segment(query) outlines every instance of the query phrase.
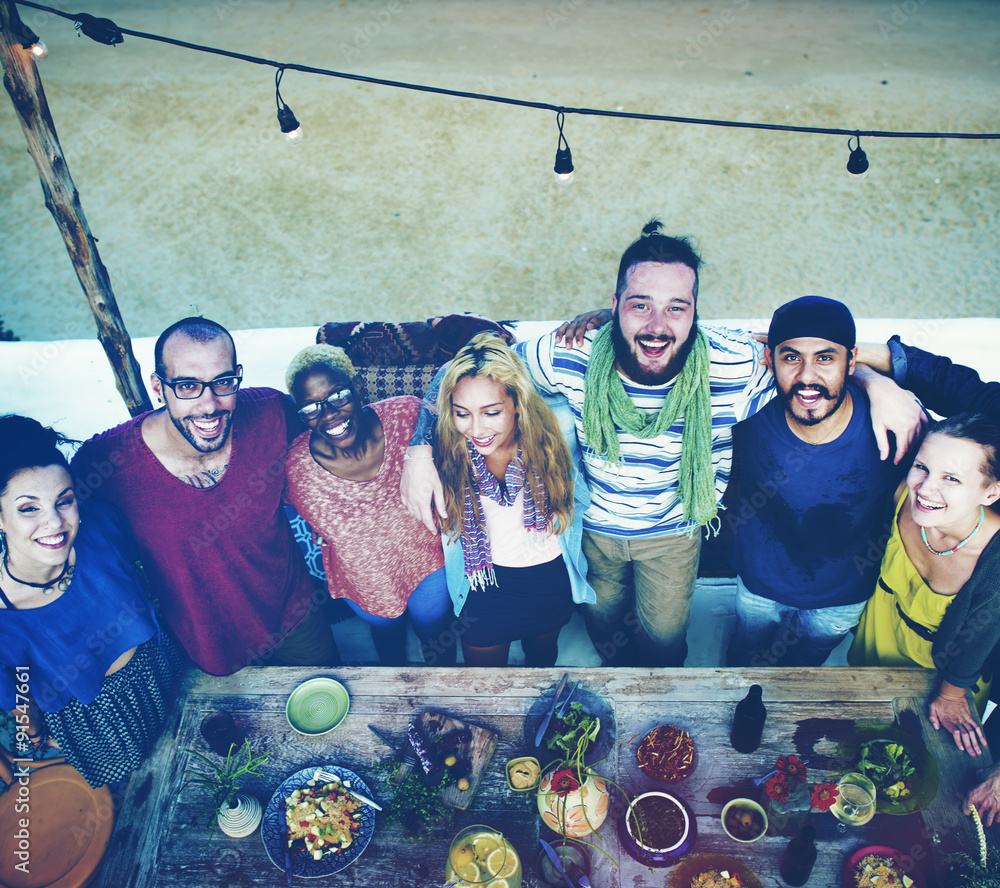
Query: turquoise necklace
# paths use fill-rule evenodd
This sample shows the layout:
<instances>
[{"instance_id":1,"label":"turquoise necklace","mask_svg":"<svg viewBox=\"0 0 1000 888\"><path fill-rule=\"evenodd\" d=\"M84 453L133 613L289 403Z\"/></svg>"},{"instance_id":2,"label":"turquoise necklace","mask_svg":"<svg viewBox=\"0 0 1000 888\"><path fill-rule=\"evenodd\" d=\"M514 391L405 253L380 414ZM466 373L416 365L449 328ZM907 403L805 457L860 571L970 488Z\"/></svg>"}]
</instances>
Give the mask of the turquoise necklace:
<instances>
[{"instance_id":1,"label":"turquoise necklace","mask_svg":"<svg viewBox=\"0 0 1000 888\"><path fill-rule=\"evenodd\" d=\"M970 534L951 549L943 551L938 551L932 548L929 543L927 537L924 526L920 528L921 537L927 549L933 554L937 556L945 556L953 554L967 544L976 534L984 522L984 508L981 504L979 520L977 524Z\"/></svg>"}]
</instances>

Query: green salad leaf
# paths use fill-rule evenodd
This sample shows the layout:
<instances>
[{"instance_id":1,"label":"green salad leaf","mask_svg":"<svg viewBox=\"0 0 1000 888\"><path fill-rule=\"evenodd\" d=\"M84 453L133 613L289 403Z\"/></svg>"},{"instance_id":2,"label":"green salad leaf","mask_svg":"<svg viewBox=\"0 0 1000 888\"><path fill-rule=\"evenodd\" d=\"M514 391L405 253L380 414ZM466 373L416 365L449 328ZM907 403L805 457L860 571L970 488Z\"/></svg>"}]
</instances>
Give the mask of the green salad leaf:
<instances>
[{"instance_id":1,"label":"green salad leaf","mask_svg":"<svg viewBox=\"0 0 1000 888\"><path fill-rule=\"evenodd\" d=\"M859 771L869 778L879 791L893 799L900 799L910 794L912 778L916 773L916 767L905 747L901 744L884 740L873 740L862 744L858 767Z\"/></svg>"}]
</instances>

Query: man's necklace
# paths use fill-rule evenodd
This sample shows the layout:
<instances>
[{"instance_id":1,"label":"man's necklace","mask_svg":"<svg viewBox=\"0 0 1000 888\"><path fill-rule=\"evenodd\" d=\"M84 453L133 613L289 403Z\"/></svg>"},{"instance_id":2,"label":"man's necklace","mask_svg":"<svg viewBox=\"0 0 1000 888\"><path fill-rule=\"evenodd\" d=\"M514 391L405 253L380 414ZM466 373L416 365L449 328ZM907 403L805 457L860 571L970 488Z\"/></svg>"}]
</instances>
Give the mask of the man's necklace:
<instances>
[{"instance_id":1,"label":"man's necklace","mask_svg":"<svg viewBox=\"0 0 1000 888\"><path fill-rule=\"evenodd\" d=\"M75 566L71 566L69 558L65 561L61 573L55 578L45 583L34 583L19 578L12 573L9 567L7 552L3 554L3 568L10 579L22 585L41 590L43 595L51 595L57 587L60 592L64 592L68 587L72 578Z\"/></svg>"},{"instance_id":2,"label":"man's necklace","mask_svg":"<svg viewBox=\"0 0 1000 888\"><path fill-rule=\"evenodd\" d=\"M984 522L984 509L982 505L980 507L980 514L978 522L969 535L952 548L944 551L938 551L932 548L929 543L927 537L924 526L920 528L921 537L927 549L933 554L937 556L945 556L953 554L967 544L976 534Z\"/></svg>"}]
</instances>

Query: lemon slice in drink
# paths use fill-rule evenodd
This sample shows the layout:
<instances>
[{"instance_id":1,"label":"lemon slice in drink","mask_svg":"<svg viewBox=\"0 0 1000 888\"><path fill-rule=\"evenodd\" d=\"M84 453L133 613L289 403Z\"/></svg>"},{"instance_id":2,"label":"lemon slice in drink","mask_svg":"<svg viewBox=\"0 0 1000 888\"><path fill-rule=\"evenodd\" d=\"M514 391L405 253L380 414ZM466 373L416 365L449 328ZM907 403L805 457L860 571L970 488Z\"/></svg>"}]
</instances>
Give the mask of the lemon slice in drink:
<instances>
[{"instance_id":1,"label":"lemon slice in drink","mask_svg":"<svg viewBox=\"0 0 1000 888\"><path fill-rule=\"evenodd\" d=\"M481 861L485 861L495 852L502 849L502 838L494 833L483 832L475 835L472 839L472 844L477 858Z\"/></svg>"},{"instance_id":2,"label":"lemon slice in drink","mask_svg":"<svg viewBox=\"0 0 1000 888\"><path fill-rule=\"evenodd\" d=\"M453 867L454 873L458 878L468 883L479 883L481 879L481 873L479 867L472 861L467 863L463 863L456 867Z\"/></svg>"},{"instance_id":3,"label":"lemon slice in drink","mask_svg":"<svg viewBox=\"0 0 1000 888\"><path fill-rule=\"evenodd\" d=\"M492 876L501 878L505 880L515 875L520 870L520 860L510 843L505 841L506 848L498 848L491 853L486 862L486 869ZM494 881L493 885L499 884Z\"/></svg>"}]
</instances>

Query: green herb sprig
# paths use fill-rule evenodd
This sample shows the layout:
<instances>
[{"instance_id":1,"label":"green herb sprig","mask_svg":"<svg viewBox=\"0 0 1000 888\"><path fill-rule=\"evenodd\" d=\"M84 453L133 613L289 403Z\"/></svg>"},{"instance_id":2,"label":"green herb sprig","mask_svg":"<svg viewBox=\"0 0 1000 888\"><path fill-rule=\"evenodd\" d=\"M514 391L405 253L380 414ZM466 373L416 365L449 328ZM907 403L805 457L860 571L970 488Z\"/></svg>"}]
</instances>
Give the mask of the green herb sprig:
<instances>
[{"instance_id":1,"label":"green herb sprig","mask_svg":"<svg viewBox=\"0 0 1000 888\"><path fill-rule=\"evenodd\" d=\"M436 780L426 782L412 772L395 784L394 779L401 764L391 759L375 764L370 770L384 781L386 791L390 797L389 801L383 804L383 812L387 821L401 824L410 840L428 839L450 827L453 816L452 810L445 806L440 795L441 790L455 780L454 776L445 769Z\"/></svg>"},{"instance_id":2,"label":"green herb sprig","mask_svg":"<svg viewBox=\"0 0 1000 888\"><path fill-rule=\"evenodd\" d=\"M185 779L180 789L179 794L192 784L206 788L210 794L210 802L199 813L199 818L206 812L211 812L207 824L209 834L206 845L211 842L217 824L216 817L240 789L240 784L246 776L265 776L260 769L268 761L269 753L254 755L248 738L239 749L233 744L221 766L199 752L189 749L184 751L204 766L204 770L186 768L183 775Z\"/></svg>"}]
</instances>

